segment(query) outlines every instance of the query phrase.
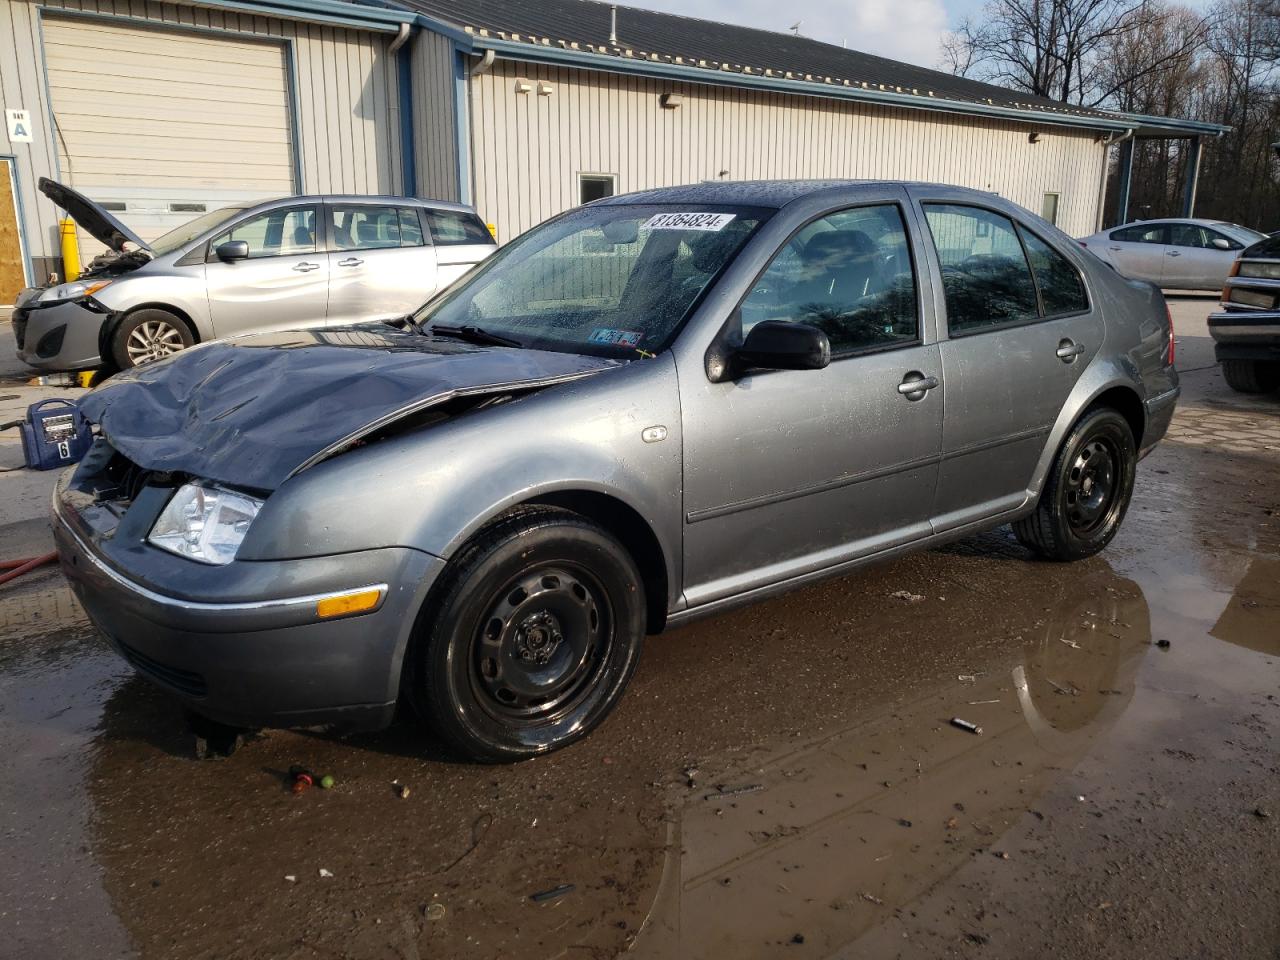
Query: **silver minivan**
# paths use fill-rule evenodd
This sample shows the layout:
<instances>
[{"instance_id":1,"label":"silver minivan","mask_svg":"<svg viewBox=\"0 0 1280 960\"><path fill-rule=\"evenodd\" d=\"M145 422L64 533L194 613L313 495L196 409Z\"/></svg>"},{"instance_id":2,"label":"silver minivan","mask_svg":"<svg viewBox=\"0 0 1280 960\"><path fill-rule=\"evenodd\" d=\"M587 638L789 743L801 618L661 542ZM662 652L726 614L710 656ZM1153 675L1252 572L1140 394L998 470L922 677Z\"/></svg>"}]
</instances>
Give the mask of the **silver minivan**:
<instances>
[{"instance_id":1,"label":"silver minivan","mask_svg":"<svg viewBox=\"0 0 1280 960\"><path fill-rule=\"evenodd\" d=\"M197 218L147 244L100 205L67 186L41 178L39 189L107 249L75 281L24 290L18 297L13 317L19 359L43 370L80 370L106 365L125 369L172 354L192 344L247 333L395 318L411 312L497 249L493 237L471 207L448 202L385 196L298 196L225 207Z\"/></svg>"}]
</instances>

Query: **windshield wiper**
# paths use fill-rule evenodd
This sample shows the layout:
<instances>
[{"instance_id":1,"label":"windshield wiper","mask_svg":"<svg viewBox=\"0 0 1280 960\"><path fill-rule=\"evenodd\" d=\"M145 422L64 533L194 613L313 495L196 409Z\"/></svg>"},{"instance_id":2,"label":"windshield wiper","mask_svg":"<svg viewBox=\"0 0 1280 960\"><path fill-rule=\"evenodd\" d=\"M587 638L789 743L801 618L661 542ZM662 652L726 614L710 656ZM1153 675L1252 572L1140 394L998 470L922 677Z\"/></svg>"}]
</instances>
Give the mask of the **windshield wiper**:
<instances>
[{"instance_id":1,"label":"windshield wiper","mask_svg":"<svg viewBox=\"0 0 1280 960\"><path fill-rule=\"evenodd\" d=\"M425 332L429 335L441 335L455 338L478 344L513 347L519 348L523 345L518 341L498 334L487 331L480 327L473 325L452 326L436 324L426 328Z\"/></svg>"}]
</instances>

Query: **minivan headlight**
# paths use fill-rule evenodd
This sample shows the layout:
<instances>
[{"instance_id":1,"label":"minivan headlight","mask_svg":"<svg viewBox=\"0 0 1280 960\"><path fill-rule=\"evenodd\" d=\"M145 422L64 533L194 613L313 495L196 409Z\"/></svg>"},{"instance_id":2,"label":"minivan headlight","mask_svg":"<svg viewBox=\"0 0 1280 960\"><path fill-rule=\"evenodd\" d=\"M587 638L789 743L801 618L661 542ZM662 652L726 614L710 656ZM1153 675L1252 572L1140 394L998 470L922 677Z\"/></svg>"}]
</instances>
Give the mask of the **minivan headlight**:
<instances>
[{"instance_id":1,"label":"minivan headlight","mask_svg":"<svg viewBox=\"0 0 1280 960\"><path fill-rule=\"evenodd\" d=\"M157 519L148 537L148 543L184 557L208 564L222 565L232 561L252 522L263 505L263 501L241 493L204 483L187 483L175 493Z\"/></svg>"},{"instance_id":2,"label":"minivan headlight","mask_svg":"<svg viewBox=\"0 0 1280 960\"><path fill-rule=\"evenodd\" d=\"M111 284L113 280L98 280L94 281L78 281L57 285L42 292L35 302L47 306L52 304L81 299L90 296Z\"/></svg>"}]
</instances>

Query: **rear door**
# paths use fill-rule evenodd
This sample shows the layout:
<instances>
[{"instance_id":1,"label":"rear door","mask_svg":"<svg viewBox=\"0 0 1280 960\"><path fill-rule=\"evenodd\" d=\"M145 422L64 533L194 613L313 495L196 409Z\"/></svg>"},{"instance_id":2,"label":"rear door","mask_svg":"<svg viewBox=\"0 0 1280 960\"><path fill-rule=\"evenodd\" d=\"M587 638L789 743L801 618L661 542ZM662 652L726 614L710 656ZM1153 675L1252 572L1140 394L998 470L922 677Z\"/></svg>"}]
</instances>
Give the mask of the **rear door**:
<instances>
[{"instance_id":1,"label":"rear door","mask_svg":"<svg viewBox=\"0 0 1280 960\"><path fill-rule=\"evenodd\" d=\"M934 241L945 304L945 338L940 341L943 375L946 385L942 458L933 521L936 531L951 529L1012 509L1024 502L1046 439L1075 383L1101 345L1104 330L1100 315L1092 308L1080 269L1061 251L1003 213L974 205L925 201L922 207Z\"/></svg>"},{"instance_id":2,"label":"rear door","mask_svg":"<svg viewBox=\"0 0 1280 960\"><path fill-rule=\"evenodd\" d=\"M455 281L477 263L489 256L496 248L493 238L479 217L471 212L434 209L425 209L424 213L436 251L438 268L438 289L442 289Z\"/></svg>"},{"instance_id":3,"label":"rear door","mask_svg":"<svg viewBox=\"0 0 1280 960\"><path fill-rule=\"evenodd\" d=\"M1127 226L1110 232L1104 247L1107 258L1123 276L1159 284L1162 280L1166 247L1168 240L1168 223L1152 223Z\"/></svg>"},{"instance_id":4,"label":"rear door","mask_svg":"<svg viewBox=\"0 0 1280 960\"><path fill-rule=\"evenodd\" d=\"M427 300L437 289L437 270L435 253L428 241L417 208L381 204L331 203L325 206L329 242L328 265L331 277L327 317L330 325L399 317L411 312Z\"/></svg>"},{"instance_id":5,"label":"rear door","mask_svg":"<svg viewBox=\"0 0 1280 960\"><path fill-rule=\"evenodd\" d=\"M244 219L210 243L205 270L210 312L215 334L218 338L250 332L324 325L327 307L329 270L327 258L318 241L319 209L315 203L273 209ZM241 239L249 245L249 259L230 262L220 261L214 252L221 243Z\"/></svg>"}]
</instances>

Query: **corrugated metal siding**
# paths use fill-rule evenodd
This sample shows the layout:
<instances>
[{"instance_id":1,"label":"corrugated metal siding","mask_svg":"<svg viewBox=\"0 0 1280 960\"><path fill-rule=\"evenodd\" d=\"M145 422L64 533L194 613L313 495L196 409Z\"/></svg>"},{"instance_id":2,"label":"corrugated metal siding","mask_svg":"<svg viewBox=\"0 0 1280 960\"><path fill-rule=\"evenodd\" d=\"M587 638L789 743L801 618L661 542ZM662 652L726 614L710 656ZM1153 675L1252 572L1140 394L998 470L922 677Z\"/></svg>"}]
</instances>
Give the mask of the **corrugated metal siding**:
<instances>
[{"instance_id":1,"label":"corrugated metal siding","mask_svg":"<svg viewBox=\"0 0 1280 960\"><path fill-rule=\"evenodd\" d=\"M1027 142L1034 126L785 95L501 61L492 70L471 81L471 138L476 204L483 218L497 225L500 243L577 203L578 172L617 173L619 192L720 178L735 179L854 177L943 182L990 190L1038 212L1045 192L1060 193L1059 224L1066 232L1081 236L1093 232L1104 152L1091 132L1041 130L1038 144ZM657 97L666 92L679 94L684 103L676 110L661 109ZM532 80L535 92L515 94L516 78ZM550 97L535 93L538 79L554 85Z\"/></svg>"},{"instance_id":2,"label":"corrugated metal siding","mask_svg":"<svg viewBox=\"0 0 1280 960\"><path fill-rule=\"evenodd\" d=\"M417 194L424 197L455 201L459 199L457 144L455 120L455 81L453 44L447 37L423 30L413 39L412 66Z\"/></svg>"},{"instance_id":3,"label":"corrugated metal siding","mask_svg":"<svg viewBox=\"0 0 1280 960\"><path fill-rule=\"evenodd\" d=\"M58 9L134 18L159 24L280 38L288 43L295 61L292 81L298 133L296 148L302 175L301 192L398 193L402 185L399 128L392 118L397 76L395 58L387 52L391 36L148 0L44 0L46 15L55 16ZM59 176L54 134L49 128L48 92L44 85L44 58L37 4L31 0L0 0L0 99L3 107L31 109L38 129L32 144L0 144L0 152L16 153L28 237L34 256L57 256L56 211L35 189L38 176Z\"/></svg>"}]
</instances>

